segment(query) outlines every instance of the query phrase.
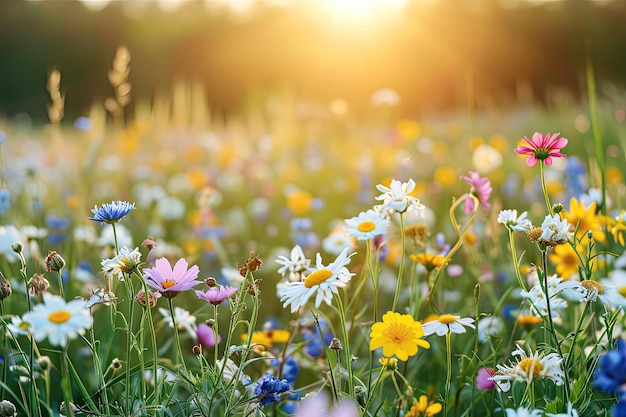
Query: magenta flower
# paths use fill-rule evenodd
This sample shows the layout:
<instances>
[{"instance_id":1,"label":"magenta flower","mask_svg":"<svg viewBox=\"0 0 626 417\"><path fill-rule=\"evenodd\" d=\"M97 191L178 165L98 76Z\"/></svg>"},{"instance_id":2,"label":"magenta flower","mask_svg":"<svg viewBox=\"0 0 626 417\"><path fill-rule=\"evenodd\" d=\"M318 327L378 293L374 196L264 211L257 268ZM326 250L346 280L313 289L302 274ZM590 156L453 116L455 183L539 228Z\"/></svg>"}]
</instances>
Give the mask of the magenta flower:
<instances>
[{"instance_id":1,"label":"magenta flower","mask_svg":"<svg viewBox=\"0 0 626 417\"><path fill-rule=\"evenodd\" d=\"M166 258L162 257L155 261L155 267L151 268L146 268L144 271L146 283L161 293L164 297L171 298L175 297L179 293L190 289L203 282L196 280L199 273L199 268L195 265L188 269L188 262L183 258L179 259L172 270L170 262Z\"/></svg>"},{"instance_id":2,"label":"magenta flower","mask_svg":"<svg viewBox=\"0 0 626 417\"><path fill-rule=\"evenodd\" d=\"M488 379L494 377L495 373L493 368L487 368L483 367L478 370L476 378L476 387L481 390L491 390L495 388L495 381Z\"/></svg>"},{"instance_id":3,"label":"magenta flower","mask_svg":"<svg viewBox=\"0 0 626 417\"><path fill-rule=\"evenodd\" d=\"M481 178L479 173L473 171L469 171L469 176L460 176L460 178L466 181L471 187L470 192L475 195L483 206L485 212L488 212L490 205L488 201L492 191L492 187L488 178ZM465 213L470 214L474 209L474 200L466 196Z\"/></svg>"},{"instance_id":4,"label":"magenta flower","mask_svg":"<svg viewBox=\"0 0 626 417\"><path fill-rule=\"evenodd\" d=\"M221 338L218 334L217 340L217 343L216 343L214 331L211 327L204 323L200 323L196 329L196 334L198 342L204 347L213 347L221 342Z\"/></svg>"},{"instance_id":5,"label":"magenta flower","mask_svg":"<svg viewBox=\"0 0 626 417\"><path fill-rule=\"evenodd\" d=\"M568 144L568 139L564 138L558 138L559 133L552 134L548 133L543 137L539 132L535 132L532 137L532 141L524 137L523 140L530 146L520 146L514 150L518 154L525 155L529 155L526 161L526 165L530 167L534 166L538 161L542 161L547 165L552 165L552 157L558 158L561 157L565 158L567 156L559 151Z\"/></svg>"},{"instance_id":6,"label":"magenta flower","mask_svg":"<svg viewBox=\"0 0 626 417\"><path fill-rule=\"evenodd\" d=\"M198 297L207 301L214 305L219 305L239 290L235 287L223 286L218 287L211 287L205 292L197 290L195 292Z\"/></svg>"}]
</instances>

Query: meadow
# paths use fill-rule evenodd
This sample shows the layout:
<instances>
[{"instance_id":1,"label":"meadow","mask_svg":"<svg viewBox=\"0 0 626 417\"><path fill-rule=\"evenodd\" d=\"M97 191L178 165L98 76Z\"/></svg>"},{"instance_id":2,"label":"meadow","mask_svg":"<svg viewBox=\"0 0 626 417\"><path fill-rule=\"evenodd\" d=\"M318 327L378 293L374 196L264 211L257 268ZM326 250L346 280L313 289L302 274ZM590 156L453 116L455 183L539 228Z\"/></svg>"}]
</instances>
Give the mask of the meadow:
<instances>
[{"instance_id":1,"label":"meadow","mask_svg":"<svg viewBox=\"0 0 626 417\"><path fill-rule=\"evenodd\" d=\"M345 102L305 102L283 91L249 103L237 115L213 115L197 88L183 83L151 102L134 102L131 116L121 91L113 102L95 103L89 115L72 123L62 120L62 100L50 82L50 124L34 127L14 119L0 122L0 291L1 338L0 416L321 416L626 416L626 346L623 341L626 292L624 150L626 135L623 95L608 87L579 100L556 92L548 102L408 119L395 116L393 91L383 91L371 102L372 114L365 120L356 117Z\"/></svg>"}]
</instances>

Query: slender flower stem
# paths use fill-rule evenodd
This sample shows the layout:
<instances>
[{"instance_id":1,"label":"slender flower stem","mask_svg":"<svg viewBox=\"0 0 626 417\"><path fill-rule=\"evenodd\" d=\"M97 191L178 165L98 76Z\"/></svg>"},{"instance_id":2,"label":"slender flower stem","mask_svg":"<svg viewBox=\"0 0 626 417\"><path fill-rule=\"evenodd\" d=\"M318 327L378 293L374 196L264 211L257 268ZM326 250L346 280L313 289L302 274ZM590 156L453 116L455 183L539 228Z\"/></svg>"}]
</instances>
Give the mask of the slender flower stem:
<instances>
[{"instance_id":1,"label":"slender flower stem","mask_svg":"<svg viewBox=\"0 0 626 417\"><path fill-rule=\"evenodd\" d=\"M448 404L451 379L452 368L451 359L451 331L448 331L445 336L446 344L446 349L447 369L445 390L444 399L444 408L443 415L447 415Z\"/></svg>"},{"instance_id":2,"label":"slender flower stem","mask_svg":"<svg viewBox=\"0 0 626 417\"><path fill-rule=\"evenodd\" d=\"M154 380L153 388L154 398L154 404L160 404L157 373L158 371L158 354L156 338L152 314L152 308L150 304L149 290L146 282L139 270L135 269L134 274L138 276L143 287L145 303L144 310L144 314L146 317L148 324L147 328L142 329L149 333L152 347L152 361ZM144 379L142 375L142 382Z\"/></svg>"},{"instance_id":3,"label":"slender flower stem","mask_svg":"<svg viewBox=\"0 0 626 417\"><path fill-rule=\"evenodd\" d=\"M392 306L392 311L396 310L400 289L402 285L402 281L404 265L405 261L405 238L403 213L400 213L400 224L401 246L402 251L401 255L401 259L399 267L396 288L394 298Z\"/></svg>"},{"instance_id":4,"label":"slender flower stem","mask_svg":"<svg viewBox=\"0 0 626 417\"><path fill-rule=\"evenodd\" d=\"M168 298L169 309L172 318L172 322L174 329L175 342L177 347L178 352L179 360L182 366L185 376L188 377L189 375L186 366L183 353L182 351L182 347L180 343L180 339L178 333L178 329L175 317L172 299ZM156 374L155 379L156 381Z\"/></svg>"},{"instance_id":5,"label":"slender flower stem","mask_svg":"<svg viewBox=\"0 0 626 417\"><path fill-rule=\"evenodd\" d=\"M519 262L517 255L515 246L514 233L513 231L509 229L509 240L514 266L514 270L518 281L518 285L526 292L526 287L520 273Z\"/></svg>"},{"instance_id":6,"label":"slender flower stem","mask_svg":"<svg viewBox=\"0 0 626 417\"><path fill-rule=\"evenodd\" d=\"M345 313L341 299L338 293L334 295L336 299L341 323L342 327L342 331L344 338L344 350L345 354L346 366L348 377L348 392L351 398L355 398L354 393L354 385L352 367L352 358L350 350L350 344L348 338L348 332L346 326L346 320Z\"/></svg>"},{"instance_id":7,"label":"slender flower stem","mask_svg":"<svg viewBox=\"0 0 626 417\"><path fill-rule=\"evenodd\" d=\"M74 413L72 409L73 402L72 395L71 384L68 365L68 346L66 340L66 345L63 350L62 357L62 386L64 397L65 407L65 411L64 415L69 417L73 417Z\"/></svg>"},{"instance_id":8,"label":"slender flower stem","mask_svg":"<svg viewBox=\"0 0 626 417\"><path fill-rule=\"evenodd\" d=\"M65 299L63 283L61 270L59 270L57 271L57 275L59 290L60 296L64 299Z\"/></svg>"},{"instance_id":9,"label":"slender flower stem","mask_svg":"<svg viewBox=\"0 0 626 417\"><path fill-rule=\"evenodd\" d=\"M339 395L336 381L335 380L332 363L330 359L330 353L329 355L330 350L328 346L324 346L326 353L325 355L329 371L330 380L331 384L331 391L333 395L334 402L337 403L339 400ZM323 338L323 332L321 326L319 322L318 314L314 314L314 319L316 323L317 328L321 337Z\"/></svg>"},{"instance_id":10,"label":"slender flower stem","mask_svg":"<svg viewBox=\"0 0 626 417\"><path fill-rule=\"evenodd\" d=\"M566 376L573 359L574 347L576 346L576 342L587 314L589 307L590 301L585 303L582 313L579 318L574 335L573 336L571 346L572 346L565 362L564 371Z\"/></svg>"},{"instance_id":11,"label":"slender flower stem","mask_svg":"<svg viewBox=\"0 0 626 417\"><path fill-rule=\"evenodd\" d=\"M554 215L552 208L547 190L546 184L545 181L544 169L544 165L543 161L540 161L539 166L540 164L540 176L542 188L545 200L546 205L550 215Z\"/></svg>"},{"instance_id":12,"label":"slender flower stem","mask_svg":"<svg viewBox=\"0 0 626 417\"><path fill-rule=\"evenodd\" d=\"M212 332L213 330L215 344L214 349L213 361L214 369L217 369L217 360L219 352L219 346L218 339L219 335L218 312L218 305L213 304L214 314L214 323L212 327Z\"/></svg>"},{"instance_id":13,"label":"slender flower stem","mask_svg":"<svg viewBox=\"0 0 626 417\"><path fill-rule=\"evenodd\" d=\"M541 251L542 265L543 270L540 275L540 279L542 279L544 288L543 287L546 299L547 313L549 325L549 329L558 354L563 361L564 357L552 316L548 280L547 268L548 264L547 249ZM564 403L567 404L569 400L569 395L570 387L567 369L563 369L565 382L564 385Z\"/></svg>"},{"instance_id":14,"label":"slender flower stem","mask_svg":"<svg viewBox=\"0 0 626 417\"><path fill-rule=\"evenodd\" d=\"M125 382L126 384L126 408L127 412L130 412L132 408L131 397L130 399L131 389L131 385L130 381L131 373L132 351L133 341L132 342L133 335L134 307L133 296L133 289L130 277L125 277L124 282L127 294L127 300L129 304L128 309L128 320L126 324L127 339L126 352Z\"/></svg>"},{"instance_id":15,"label":"slender flower stem","mask_svg":"<svg viewBox=\"0 0 626 417\"><path fill-rule=\"evenodd\" d=\"M29 368L29 379L30 383L29 394L29 404L31 416L39 415L39 410L37 398L37 388L35 382L33 369L34 365L35 347L35 343L32 333L29 337L30 344ZM28 312L32 312L32 303L30 295L30 290L28 286L28 281L26 267L26 262L22 251L17 252L20 260L20 274L25 284Z\"/></svg>"}]
</instances>

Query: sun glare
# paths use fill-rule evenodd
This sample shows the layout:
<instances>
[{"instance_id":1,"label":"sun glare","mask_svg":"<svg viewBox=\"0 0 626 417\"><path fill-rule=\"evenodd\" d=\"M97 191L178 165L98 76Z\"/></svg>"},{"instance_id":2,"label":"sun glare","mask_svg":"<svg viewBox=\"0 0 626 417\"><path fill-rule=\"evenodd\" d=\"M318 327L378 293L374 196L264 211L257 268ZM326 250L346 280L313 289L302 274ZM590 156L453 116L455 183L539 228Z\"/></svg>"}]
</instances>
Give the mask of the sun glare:
<instances>
[{"instance_id":1,"label":"sun glare","mask_svg":"<svg viewBox=\"0 0 626 417\"><path fill-rule=\"evenodd\" d=\"M377 18L380 13L399 9L406 5L409 0L322 0L318 3L331 20L343 23L370 23Z\"/></svg>"}]
</instances>

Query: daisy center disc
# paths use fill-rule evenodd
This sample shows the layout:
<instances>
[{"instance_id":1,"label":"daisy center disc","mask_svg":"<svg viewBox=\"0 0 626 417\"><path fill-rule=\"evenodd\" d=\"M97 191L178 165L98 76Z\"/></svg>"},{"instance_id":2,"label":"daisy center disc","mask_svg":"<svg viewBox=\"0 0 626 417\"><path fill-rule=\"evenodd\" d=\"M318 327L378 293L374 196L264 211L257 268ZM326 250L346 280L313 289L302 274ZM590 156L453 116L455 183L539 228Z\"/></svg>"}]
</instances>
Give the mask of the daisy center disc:
<instances>
[{"instance_id":1,"label":"daisy center disc","mask_svg":"<svg viewBox=\"0 0 626 417\"><path fill-rule=\"evenodd\" d=\"M327 269L322 269L315 271L307 276L304 281L304 285L306 288L310 288L316 285L318 285L324 282L331 277L332 277L333 273Z\"/></svg>"},{"instance_id":2,"label":"daisy center disc","mask_svg":"<svg viewBox=\"0 0 626 417\"><path fill-rule=\"evenodd\" d=\"M440 316L439 315L438 321L443 324L450 324L456 322L457 318L454 316L449 314L445 314Z\"/></svg>"},{"instance_id":3,"label":"daisy center disc","mask_svg":"<svg viewBox=\"0 0 626 417\"><path fill-rule=\"evenodd\" d=\"M520 369L529 376L535 379L539 377L541 372L543 369L543 365L535 360L531 358L527 358L523 360L519 363Z\"/></svg>"},{"instance_id":4,"label":"daisy center disc","mask_svg":"<svg viewBox=\"0 0 626 417\"><path fill-rule=\"evenodd\" d=\"M596 281L588 280L584 280L580 282L581 287L582 286L589 291L591 291L595 290L599 295L603 295L605 292L604 288L601 284Z\"/></svg>"},{"instance_id":5,"label":"daisy center disc","mask_svg":"<svg viewBox=\"0 0 626 417\"><path fill-rule=\"evenodd\" d=\"M70 319L71 315L68 311L63 310L59 310L59 311L54 312L49 315L48 318L49 321L56 324L60 324L64 323Z\"/></svg>"},{"instance_id":6,"label":"daisy center disc","mask_svg":"<svg viewBox=\"0 0 626 417\"><path fill-rule=\"evenodd\" d=\"M361 223L360 223L357 228L359 232L370 232L375 229L376 226L374 222L370 221L365 221Z\"/></svg>"},{"instance_id":7,"label":"daisy center disc","mask_svg":"<svg viewBox=\"0 0 626 417\"><path fill-rule=\"evenodd\" d=\"M174 280L166 280L161 283L161 284L163 288L167 290L168 289L176 284L176 281Z\"/></svg>"}]
</instances>

